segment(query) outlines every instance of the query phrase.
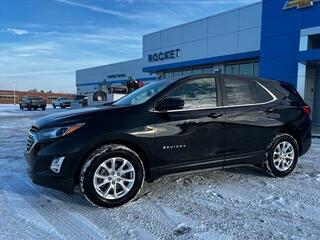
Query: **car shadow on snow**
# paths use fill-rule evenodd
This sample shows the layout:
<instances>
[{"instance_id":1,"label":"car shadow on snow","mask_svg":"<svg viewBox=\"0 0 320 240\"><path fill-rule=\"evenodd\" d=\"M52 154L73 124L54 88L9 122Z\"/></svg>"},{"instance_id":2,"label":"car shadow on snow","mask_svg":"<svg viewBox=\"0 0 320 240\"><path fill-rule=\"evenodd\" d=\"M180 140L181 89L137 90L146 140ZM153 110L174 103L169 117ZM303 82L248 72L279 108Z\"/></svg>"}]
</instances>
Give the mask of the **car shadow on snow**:
<instances>
[{"instance_id":1,"label":"car shadow on snow","mask_svg":"<svg viewBox=\"0 0 320 240\"><path fill-rule=\"evenodd\" d=\"M203 186L221 182L222 185L231 177L239 178L248 176L261 177L267 177L260 168L252 167L243 166L245 167L240 167L214 171L215 170L209 170L199 171L192 173L181 173L174 175L164 176L151 183L146 183L137 198L133 200L131 204L137 201L155 197L161 195L166 195L166 191L170 192L174 188L178 188L183 193L184 190L179 188L180 181L182 181L184 185L188 185L193 188L190 184ZM33 184L26 174L13 173L9 175L1 176L1 180L4 180L3 184L0 184L0 193L4 191L9 198L10 201L10 196L16 196L16 194L20 195L23 199L31 204L36 204L42 207L51 204L57 204L61 206L66 206L70 205L84 207L84 208L93 207L82 195L78 186L76 186L73 194L69 195L57 190Z\"/></svg>"}]
</instances>

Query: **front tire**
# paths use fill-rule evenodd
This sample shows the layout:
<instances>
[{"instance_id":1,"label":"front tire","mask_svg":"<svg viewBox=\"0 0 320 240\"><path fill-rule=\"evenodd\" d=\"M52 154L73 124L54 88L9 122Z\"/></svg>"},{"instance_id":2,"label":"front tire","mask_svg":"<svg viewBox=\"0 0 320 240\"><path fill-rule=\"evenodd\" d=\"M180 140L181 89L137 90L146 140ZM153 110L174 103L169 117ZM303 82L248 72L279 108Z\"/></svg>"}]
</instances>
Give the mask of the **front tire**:
<instances>
[{"instance_id":1,"label":"front tire","mask_svg":"<svg viewBox=\"0 0 320 240\"><path fill-rule=\"evenodd\" d=\"M267 174L274 177L284 177L290 174L294 169L297 163L299 154L299 148L297 142L295 138L288 134L279 134L274 137L272 141L267 148L266 153L266 157L264 163L264 168Z\"/></svg>"},{"instance_id":2,"label":"front tire","mask_svg":"<svg viewBox=\"0 0 320 240\"><path fill-rule=\"evenodd\" d=\"M102 147L93 152L84 164L80 173L80 187L82 192L87 200L94 205L97 205L102 207L111 208L120 206L134 199L138 194L143 185L145 174L143 164L138 154L124 145L114 144L110 144Z\"/></svg>"}]
</instances>

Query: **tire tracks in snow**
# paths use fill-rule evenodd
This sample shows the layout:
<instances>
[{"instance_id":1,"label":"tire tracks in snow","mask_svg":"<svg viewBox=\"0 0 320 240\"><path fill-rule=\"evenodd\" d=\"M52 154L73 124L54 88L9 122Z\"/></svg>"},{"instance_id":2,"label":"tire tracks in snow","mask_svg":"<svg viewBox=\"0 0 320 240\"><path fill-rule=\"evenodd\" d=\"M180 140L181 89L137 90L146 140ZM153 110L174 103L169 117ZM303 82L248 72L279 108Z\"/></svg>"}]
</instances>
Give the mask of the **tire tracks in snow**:
<instances>
[{"instance_id":1,"label":"tire tracks in snow","mask_svg":"<svg viewBox=\"0 0 320 240\"><path fill-rule=\"evenodd\" d=\"M70 213L62 210L65 210L48 202L46 198L37 191L30 187L29 185L17 178L15 179L14 185L11 181L9 184L12 191L20 195L22 199L28 203L41 217L51 224L52 227L65 238L70 239L104 239L104 237L99 235L95 230L89 227L82 222ZM42 219L36 219L38 221Z\"/></svg>"}]
</instances>

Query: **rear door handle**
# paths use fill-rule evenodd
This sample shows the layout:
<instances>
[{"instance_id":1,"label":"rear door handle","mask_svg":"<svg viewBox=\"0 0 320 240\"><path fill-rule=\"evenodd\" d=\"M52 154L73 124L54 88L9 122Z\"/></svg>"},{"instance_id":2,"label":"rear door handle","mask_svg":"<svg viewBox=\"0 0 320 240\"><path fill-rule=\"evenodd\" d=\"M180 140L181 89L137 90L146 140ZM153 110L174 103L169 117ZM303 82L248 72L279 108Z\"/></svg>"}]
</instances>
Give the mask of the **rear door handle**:
<instances>
[{"instance_id":1,"label":"rear door handle","mask_svg":"<svg viewBox=\"0 0 320 240\"><path fill-rule=\"evenodd\" d=\"M219 113L212 113L208 114L208 117L213 118L218 118L223 116L223 114Z\"/></svg>"}]
</instances>

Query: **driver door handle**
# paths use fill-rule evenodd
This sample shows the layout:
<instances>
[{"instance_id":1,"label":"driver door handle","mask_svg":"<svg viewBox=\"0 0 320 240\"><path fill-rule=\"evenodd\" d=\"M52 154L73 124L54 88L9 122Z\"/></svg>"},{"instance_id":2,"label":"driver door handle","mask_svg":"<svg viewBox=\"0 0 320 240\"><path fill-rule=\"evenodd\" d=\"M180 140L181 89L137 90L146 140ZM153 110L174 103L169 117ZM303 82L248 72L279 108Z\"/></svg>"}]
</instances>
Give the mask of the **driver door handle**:
<instances>
[{"instance_id":1,"label":"driver door handle","mask_svg":"<svg viewBox=\"0 0 320 240\"><path fill-rule=\"evenodd\" d=\"M209 114L208 113L208 117L213 118L219 118L223 116L224 115L220 113L216 113L214 112Z\"/></svg>"}]
</instances>

